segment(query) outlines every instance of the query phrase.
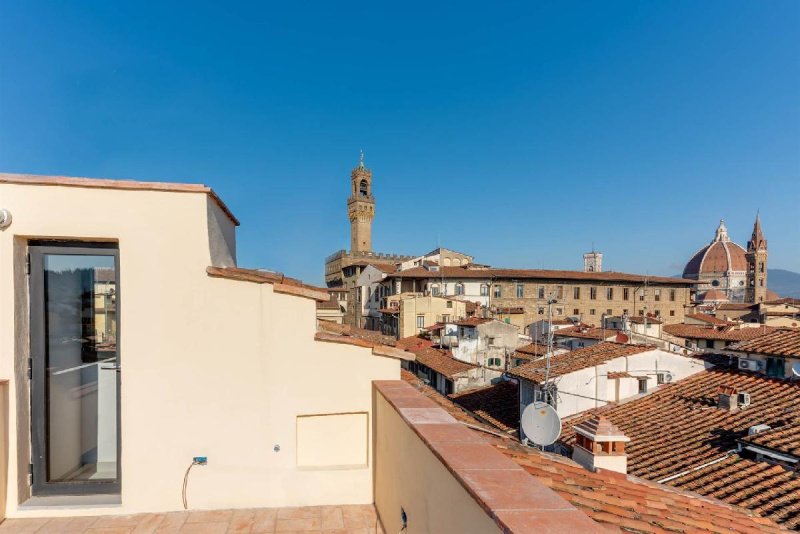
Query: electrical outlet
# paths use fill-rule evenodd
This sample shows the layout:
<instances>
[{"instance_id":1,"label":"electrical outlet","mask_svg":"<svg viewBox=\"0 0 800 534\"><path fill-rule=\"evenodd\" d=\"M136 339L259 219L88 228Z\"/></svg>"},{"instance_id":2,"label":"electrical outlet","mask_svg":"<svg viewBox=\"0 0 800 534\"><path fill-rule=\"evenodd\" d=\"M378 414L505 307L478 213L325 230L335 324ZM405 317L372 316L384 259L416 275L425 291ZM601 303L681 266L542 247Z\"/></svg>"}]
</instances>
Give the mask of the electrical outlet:
<instances>
[{"instance_id":1,"label":"electrical outlet","mask_svg":"<svg viewBox=\"0 0 800 534\"><path fill-rule=\"evenodd\" d=\"M193 462L198 465L207 465L208 460L206 456L196 456L193 458Z\"/></svg>"}]
</instances>

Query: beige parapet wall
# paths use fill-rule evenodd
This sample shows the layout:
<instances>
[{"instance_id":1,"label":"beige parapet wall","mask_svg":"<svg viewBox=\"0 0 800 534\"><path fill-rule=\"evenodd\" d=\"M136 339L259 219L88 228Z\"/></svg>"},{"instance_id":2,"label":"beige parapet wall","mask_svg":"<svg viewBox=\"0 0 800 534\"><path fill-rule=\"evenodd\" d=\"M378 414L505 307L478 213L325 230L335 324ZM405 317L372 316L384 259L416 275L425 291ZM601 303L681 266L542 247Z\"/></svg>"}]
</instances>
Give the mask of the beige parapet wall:
<instances>
[{"instance_id":1,"label":"beige parapet wall","mask_svg":"<svg viewBox=\"0 0 800 534\"><path fill-rule=\"evenodd\" d=\"M483 534L494 532L605 532L600 526L492 446L477 433L463 425L410 385L401 381L376 382L374 398L375 486L375 505L386 532ZM405 526L402 522L403 512L408 520Z\"/></svg>"},{"instance_id":2,"label":"beige parapet wall","mask_svg":"<svg viewBox=\"0 0 800 534\"><path fill-rule=\"evenodd\" d=\"M314 447L302 444L298 463L298 417L310 415L366 413L366 426L372 423L372 380L400 378L400 361L364 347L316 341L315 290L302 285L212 277L207 267L235 267L235 220L208 188L128 187L105 182L97 186L39 178L27 181L0 174L0 207L10 210L14 222L0 232L0 303L0 366L0 379L8 378L8 475L2 489L8 517L64 515L64 509L23 506L29 495L27 471L31 456L27 364L29 349L28 303L25 252L29 239L56 238L119 243L121 404L121 504L101 507L86 505L68 511L72 515L154 512L182 509L181 488L184 472L194 456L208 456L208 465L191 470L187 497L191 509L294 506L371 503L373 499L372 433L353 419L327 437L325 458L313 461ZM362 458L357 462L347 453L354 435ZM314 437L323 426L301 428L299 435Z\"/></svg>"}]
</instances>

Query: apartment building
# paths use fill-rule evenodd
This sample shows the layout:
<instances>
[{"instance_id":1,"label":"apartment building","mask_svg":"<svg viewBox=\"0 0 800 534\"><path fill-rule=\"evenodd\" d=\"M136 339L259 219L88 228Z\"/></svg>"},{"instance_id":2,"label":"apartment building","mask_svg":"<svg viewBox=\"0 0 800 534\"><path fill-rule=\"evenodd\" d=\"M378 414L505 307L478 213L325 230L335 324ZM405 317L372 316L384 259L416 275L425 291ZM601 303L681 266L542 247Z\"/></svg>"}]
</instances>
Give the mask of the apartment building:
<instances>
[{"instance_id":1,"label":"apartment building","mask_svg":"<svg viewBox=\"0 0 800 534\"><path fill-rule=\"evenodd\" d=\"M548 318L548 312L556 319L575 318L591 325L600 326L603 316L652 316L666 323L681 323L691 302L691 292L695 281L678 278L661 277L612 272L593 272L489 268L485 266L471 265L464 267L439 267L434 271L429 268L417 267L388 274L382 283L388 287L388 293L414 292L463 298L501 312L510 308L522 308L525 326Z\"/></svg>"},{"instance_id":2,"label":"apartment building","mask_svg":"<svg viewBox=\"0 0 800 534\"><path fill-rule=\"evenodd\" d=\"M448 322L466 317L466 303L462 301L418 293L402 293L397 295L392 295L384 298L386 306L378 311L382 314L381 325L381 331L385 334L401 338L418 335L437 322ZM380 285L376 290L381 291L386 288Z\"/></svg>"}]
</instances>

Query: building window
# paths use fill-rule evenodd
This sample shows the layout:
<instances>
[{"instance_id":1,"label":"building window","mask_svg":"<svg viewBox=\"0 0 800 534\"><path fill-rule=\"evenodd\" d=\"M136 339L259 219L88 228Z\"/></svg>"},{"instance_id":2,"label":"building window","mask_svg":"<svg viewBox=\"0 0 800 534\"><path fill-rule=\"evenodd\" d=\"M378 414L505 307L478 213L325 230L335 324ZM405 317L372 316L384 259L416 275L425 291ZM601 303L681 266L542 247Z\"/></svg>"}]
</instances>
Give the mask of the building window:
<instances>
[{"instance_id":1,"label":"building window","mask_svg":"<svg viewBox=\"0 0 800 534\"><path fill-rule=\"evenodd\" d=\"M675 310L670 310L670 316L673 317L675 316Z\"/></svg>"},{"instance_id":2,"label":"building window","mask_svg":"<svg viewBox=\"0 0 800 534\"><path fill-rule=\"evenodd\" d=\"M645 294L644 289L640 289L639 292L639 299L640 301L644 301L645 299Z\"/></svg>"},{"instance_id":3,"label":"building window","mask_svg":"<svg viewBox=\"0 0 800 534\"><path fill-rule=\"evenodd\" d=\"M446 307L449 308L453 308L453 302L449 300L446 303Z\"/></svg>"},{"instance_id":4,"label":"building window","mask_svg":"<svg viewBox=\"0 0 800 534\"><path fill-rule=\"evenodd\" d=\"M563 299L564 297L564 286L560 285L556 287L556 298L559 299Z\"/></svg>"},{"instance_id":5,"label":"building window","mask_svg":"<svg viewBox=\"0 0 800 534\"><path fill-rule=\"evenodd\" d=\"M559 315L557 316L563 315L563 308L559 307L557 309L556 307L555 315Z\"/></svg>"},{"instance_id":6,"label":"building window","mask_svg":"<svg viewBox=\"0 0 800 534\"><path fill-rule=\"evenodd\" d=\"M486 284L481 284L480 289L480 295L483 296L488 296L489 294L489 286Z\"/></svg>"},{"instance_id":7,"label":"building window","mask_svg":"<svg viewBox=\"0 0 800 534\"><path fill-rule=\"evenodd\" d=\"M638 313L639 316L644 316L644 310L642 309L640 309Z\"/></svg>"},{"instance_id":8,"label":"building window","mask_svg":"<svg viewBox=\"0 0 800 534\"><path fill-rule=\"evenodd\" d=\"M660 310L655 310L654 314L656 318L661 317L661 313Z\"/></svg>"},{"instance_id":9,"label":"building window","mask_svg":"<svg viewBox=\"0 0 800 534\"><path fill-rule=\"evenodd\" d=\"M491 337L487 338L487 340L488 346L493 346L494 344L495 338Z\"/></svg>"},{"instance_id":10,"label":"building window","mask_svg":"<svg viewBox=\"0 0 800 534\"><path fill-rule=\"evenodd\" d=\"M669 300L673 302L676 300L676 290L674 289L670 289L669 296Z\"/></svg>"},{"instance_id":11,"label":"building window","mask_svg":"<svg viewBox=\"0 0 800 534\"><path fill-rule=\"evenodd\" d=\"M445 315L442 316L442 322L445 323L449 323L450 321L450 315L445 314Z\"/></svg>"},{"instance_id":12,"label":"building window","mask_svg":"<svg viewBox=\"0 0 800 534\"><path fill-rule=\"evenodd\" d=\"M623 309L623 315L628 315L628 309Z\"/></svg>"},{"instance_id":13,"label":"building window","mask_svg":"<svg viewBox=\"0 0 800 534\"><path fill-rule=\"evenodd\" d=\"M502 294L501 286L499 285L495 285L494 288L494 298L501 298Z\"/></svg>"},{"instance_id":14,"label":"building window","mask_svg":"<svg viewBox=\"0 0 800 534\"><path fill-rule=\"evenodd\" d=\"M606 315L609 316L611 316L613 311L612 309L607 309L606 311Z\"/></svg>"},{"instance_id":15,"label":"building window","mask_svg":"<svg viewBox=\"0 0 800 534\"><path fill-rule=\"evenodd\" d=\"M425 325L424 324L424 319L425 319L424 315L417 315L416 318L416 325L418 329L423 329Z\"/></svg>"},{"instance_id":16,"label":"building window","mask_svg":"<svg viewBox=\"0 0 800 534\"><path fill-rule=\"evenodd\" d=\"M759 265L759 271L760 273L764 273L765 267L763 262L760 262Z\"/></svg>"},{"instance_id":17,"label":"building window","mask_svg":"<svg viewBox=\"0 0 800 534\"><path fill-rule=\"evenodd\" d=\"M577 309L573 309L573 315L578 316L580 314L579 309L575 308Z\"/></svg>"},{"instance_id":18,"label":"building window","mask_svg":"<svg viewBox=\"0 0 800 534\"><path fill-rule=\"evenodd\" d=\"M573 298L576 299L580 299L580 287L577 287L577 286L573 288Z\"/></svg>"},{"instance_id":19,"label":"building window","mask_svg":"<svg viewBox=\"0 0 800 534\"><path fill-rule=\"evenodd\" d=\"M434 296L439 296L440 294L440 288L438 284L433 284L435 285L431 286L431 294Z\"/></svg>"},{"instance_id":20,"label":"building window","mask_svg":"<svg viewBox=\"0 0 800 534\"><path fill-rule=\"evenodd\" d=\"M537 311L539 315L543 315L545 312L545 308L543 307L538 307L538 309Z\"/></svg>"},{"instance_id":21,"label":"building window","mask_svg":"<svg viewBox=\"0 0 800 534\"><path fill-rule=\"evenodd\" d=\"M595 300L597 297L597 288L595 287L590 287L590 295L589 295L591 300Z\"/></svg>"},{"instance_id":22,"label":"building window","mask_svg":"<svg viewBox=\"0 0 800 534\"><path fill-rule=\"evenodd\" d=\"M464 293L464 287L463 283L460 282L455 285L455 295L463 295Z\"/></svg>"},{"instance_id":23,"label":"building window","mask_svg":"<svg viewBox=\"0 0 800 534\"><path fill-rule=\"evenodd\" d=\"M499 358L489 358L488 361L488 365L491 366L496 366L498 367L502 365L501 363L501 359Z\"/></svg>"},{"instance_id":24,"label":"building window","mask_svg":"<svg viewBox=\"0 0 800 534\"><path fill-rule=\"evenodd\" d=\"M645 377L641 377L639 378L638 379L638 391L641 395L642 394L647 392L647 378Z\"/></svg>"},{"instance_id":25,"label":"building window","mask_svg":"<svg viewBox=\"0 0 800 534\"><path fill-rule=\"evenodd\" d=\"M606 289L606 296L607 300L613 300L614 296L614 289L610 287Z\"/></svg>"},{"instance_id":26,"label":"building window","mask_svg":"<svg viewBox=\"0 0 800 534\"><path fill-rule=\"evenodd\" d=\"M654 290L654 300L658 302L660 299L661 290L657 288L657 289Z\"/></svg>"},{"instance_id":27,"label":"building window","mask_svg":"<svg viewBox=\"0 0 800 534\"><path fill-rule=\"evenodd\" d=\"M593 315L597 314L596 313L595 309L590 309L589 312L589 314L593 316Z\"/></svg>"},{"instance_id":28,"label":"building window","mask_svg":"<svg viewBox=\"0 0 800 534\"><path fill-rule=\"evenodd\" d=\"M623 288L623 300L629 300L629 288Z\"/></svg>"},{"instance_id":29,"label":"building window","mask_svg":"<svg viewBox=\"0 0 800 534\"><path fill-rule=\"evenodd\" d=\"M524 288L523 289L523 284L516 284L516 297L519 298L523 298Z\"/></svg>"},{"instance_id":30,"label":"building window","mask_svg":"<svg viewBox=\"0 0 800 534\"><path fill-rule=\"evenodd\" d=\"M544 299L545 297L545 290L544 286L539 286L537 295L539 299Z\"/></svg>"}]
</instances>

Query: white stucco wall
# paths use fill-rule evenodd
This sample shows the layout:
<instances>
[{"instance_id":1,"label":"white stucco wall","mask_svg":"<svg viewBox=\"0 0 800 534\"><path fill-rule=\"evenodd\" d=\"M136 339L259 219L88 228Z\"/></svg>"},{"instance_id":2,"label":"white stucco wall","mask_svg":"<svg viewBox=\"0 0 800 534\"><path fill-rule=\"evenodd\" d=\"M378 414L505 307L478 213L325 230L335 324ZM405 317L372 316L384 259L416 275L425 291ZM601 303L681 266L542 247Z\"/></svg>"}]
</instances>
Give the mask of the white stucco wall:
<instances>
[{"instance_id":1,"label":"white stucco wall","mask_svg":"<svg viewBox=\"0 0 800 534\"><path fill-rule=\"evenodd\" d=\"M233 226L205 194L0 184L0 205L13 213L13 225L0 232L0 301L7 304L0 308L0 378L9 378L9 454L7 516L64 514L62 509L26 509L19 504L27 498L27 466L30 455L27 367L29 346L24 252L28 238L60 238L84 240L115 240L119 242L122 480L121 505L70 509L71 514L155 512L180 509L182 476L193 456L208 455L209 465L192 469L188 494L191 508L316 505L373 502L371 465L354 469L301 469L296 466L296 418L300 415L371 411L371 380L399 378L399 361L372 355L370 349L315 341L315 301L274 292L272 286L208 277L206 266L234 262ZM327 447L347 447L341 436L332 436Z\"/></svg>"},{"instance_id":2,"label":"white stucco wall","mask_svg":"<svg viewBox=\"0 0 800 534\"><path fill-rule=\"evenodd\" d=\"M638 377L648 378L648 393L657 388L657 372L668 372L673 375L675 381L685 378L704 369L704 361L657 349L625 357L616 358L600 365L583 369L560 376L556 380L558 391L558 403L556 408L559 416L563 418L587 410L603 406L610 402L621 401L639 394L638 385ZM613 372L627 372L634 378L609 379L607 375ZM538 389L538 385L534 385L533 389ZM522 403L523 410L527 403Z\"/></svg>"}]
</instances>

